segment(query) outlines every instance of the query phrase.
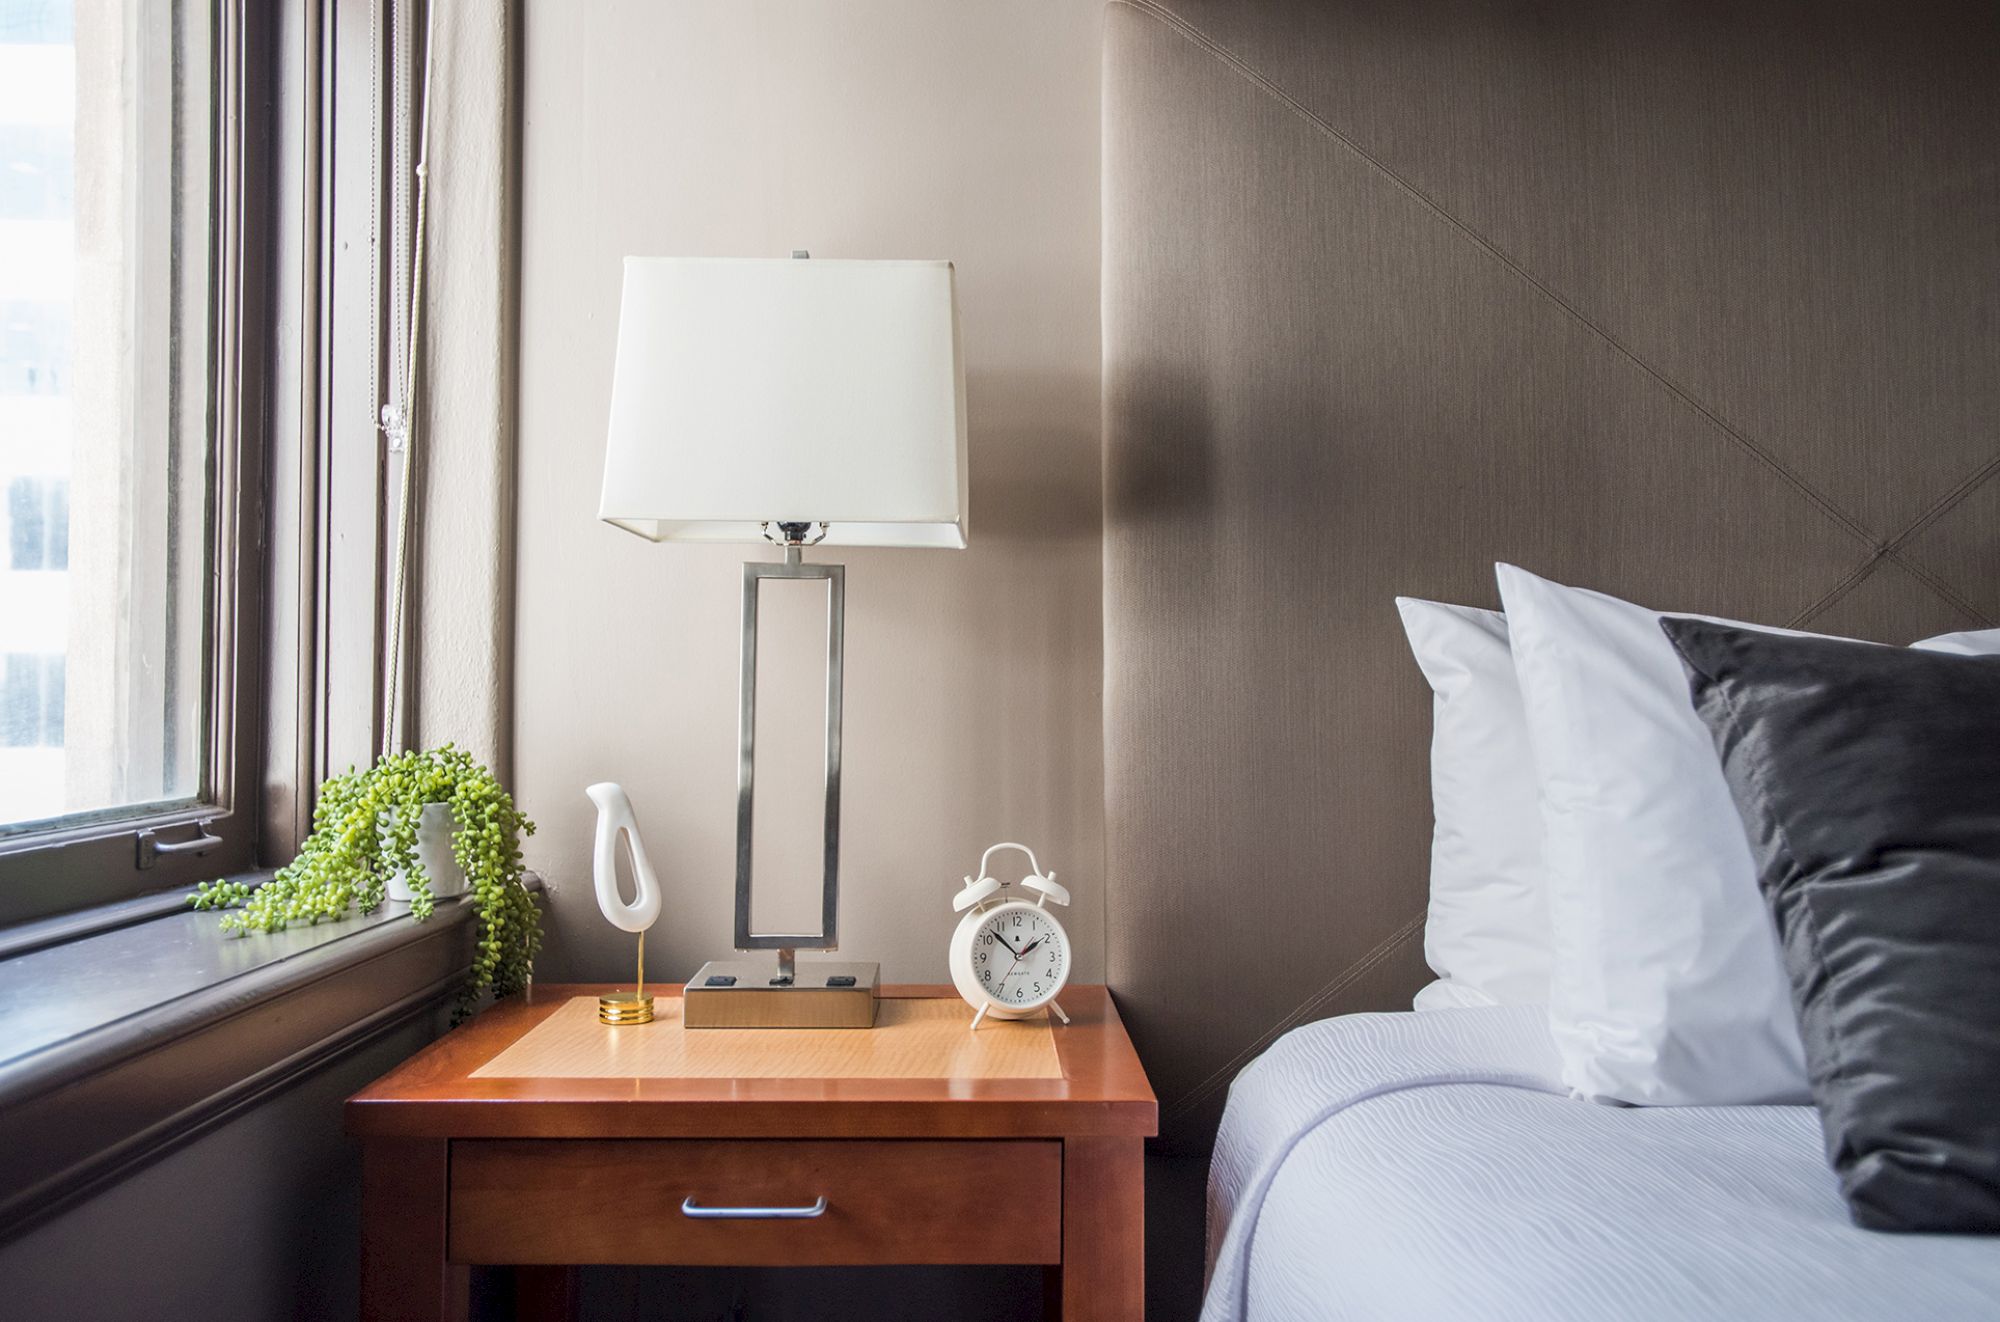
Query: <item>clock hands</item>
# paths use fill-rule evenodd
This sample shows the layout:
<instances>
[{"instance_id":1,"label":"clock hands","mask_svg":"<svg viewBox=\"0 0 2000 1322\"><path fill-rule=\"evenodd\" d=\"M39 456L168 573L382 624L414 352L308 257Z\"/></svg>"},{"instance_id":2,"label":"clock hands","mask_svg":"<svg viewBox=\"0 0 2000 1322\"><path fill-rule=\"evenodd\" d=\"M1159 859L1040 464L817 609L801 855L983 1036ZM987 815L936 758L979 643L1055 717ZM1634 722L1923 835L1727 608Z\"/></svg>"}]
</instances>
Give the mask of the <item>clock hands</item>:
<instances>
[{"instance_id":1,"label":"clock hands","mask_svg":"<svg viewBox=\"0 0 2000 1322\"><path fill-rule=\"evenodd\" d=\"M1002 974L1001 978L995 985L995 994L997 995L1000 988L1003 987L1006 980L1014 972L1020 961L1021 953L1017 951L1014 961L1006 972Z\"/></svg>"},{"instance_id":2,"label":"clock hands","mask_svg":"<svg viewBox=\"0 0 2000 1322\"><path fill-rule=\"evenodd\" d=\"M1018 970L1023 959L1042 945L1049 939L1049 934L1045 932L1023 946L1016 948L998 929L989 933L1013 956L1013 960L997 981L991 984L993 992L998 997L1007 980Z\"/></svg>"},{"instance_id":3,"label":"clock hands","mask_svg":"<svg viewBox=\"0 0 2000 1322\"><path fill-rule=\"evenodd\" d=\"M995 931L994 935L1014 954L1014 960L995 985L995 995L1017 968L1023 958L1042 944L1046 937L1039 937L1025 946L1017 950Z\"/></svg>"}]
</instances>

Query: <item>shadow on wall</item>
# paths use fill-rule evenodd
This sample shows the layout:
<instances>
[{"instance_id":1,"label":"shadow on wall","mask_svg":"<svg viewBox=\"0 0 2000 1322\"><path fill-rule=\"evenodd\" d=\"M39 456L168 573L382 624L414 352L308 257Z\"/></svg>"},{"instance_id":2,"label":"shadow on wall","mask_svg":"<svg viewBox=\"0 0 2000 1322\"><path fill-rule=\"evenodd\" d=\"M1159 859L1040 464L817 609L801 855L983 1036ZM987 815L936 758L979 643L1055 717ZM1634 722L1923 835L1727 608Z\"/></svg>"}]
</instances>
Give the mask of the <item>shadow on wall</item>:
<instances>
[{"instance_id":1,"label":"shadow on wall","mask_svg":"<svg viewBox=\"0 0 2000 1322\"><path fill-rule=\"evenodd\" d=\"M973 531L975 538L1015 542L1096 540L1101 522L1100 392L1097 377L1048 374L1000 374L972 371L966 381Z\"/></svg>"},{"instance_id":2,"label":"shadow on wall","mask_svg":"<svg viewBox=\"0 0 2000 1322\"><path fill-rule=\"evenodd\" d=\"M1147 608L1148 583L1145 565L1170 574L1177 584L1174 595L1213 601L1226 579L1226 569L1205 556L1186 554L1211 539L1195 534L1210 523L1221 503L1215 485L1222 479L1209 396L1201 379L1171 370L1135 367L1107 374L1105 412L1103 501L1106 603L1120 602L1117 624L1123 629L1153 628L1158 646L1173 646L1173 625L1164 612ZM1106 831L1116 830L1118 786L1107 780ZM1116 762L1107 756L1107 777Z\"/></svg>"},{"instance_id":3,"label":"shadow on wall","mask_svg":"<svg viewBox=\"0 0 2000 1322\"><path fill-rule=\"evenodd\" d=\"M1216 470L1213 435L1205 389L1199 378L1167 370L1136 368L1118 374L1119 396L1105 400L1107 417L1118 421L1117 431L1107 431L1105 507L1107 533L1154 522L1168 523L1205 514L1216 505L1212 488Z\"/></svg>"}]
</instances>

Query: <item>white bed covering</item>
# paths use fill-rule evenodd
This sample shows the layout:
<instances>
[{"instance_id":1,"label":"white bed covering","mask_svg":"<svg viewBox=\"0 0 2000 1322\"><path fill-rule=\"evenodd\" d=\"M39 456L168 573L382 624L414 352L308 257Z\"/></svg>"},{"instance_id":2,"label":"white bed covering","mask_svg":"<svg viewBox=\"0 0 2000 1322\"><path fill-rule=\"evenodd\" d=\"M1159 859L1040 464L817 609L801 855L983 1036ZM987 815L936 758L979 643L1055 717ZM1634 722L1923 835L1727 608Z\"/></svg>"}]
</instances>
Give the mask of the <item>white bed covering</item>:
<instances>
[{"instance_id":1,"label":"white bed covering","mask_svg":"<svg viewBox=\"0 0 2000 1322\"><path fill-rule=\"evenodd\" d=\"M1533 1319L1537 1322L1650 1322L1706 1320L2000 1319L2000 1238L1885 1235L1852 1227L1826 1164L1817 1114L1808 1106L1619 1108L1569 1100L1541 1006L1346 1016L1298 1029L1275 1044L1233 1084L1210 1171L1209 1280L1203 1322L1278 1319Z\"/></svg>"}]
</instances>

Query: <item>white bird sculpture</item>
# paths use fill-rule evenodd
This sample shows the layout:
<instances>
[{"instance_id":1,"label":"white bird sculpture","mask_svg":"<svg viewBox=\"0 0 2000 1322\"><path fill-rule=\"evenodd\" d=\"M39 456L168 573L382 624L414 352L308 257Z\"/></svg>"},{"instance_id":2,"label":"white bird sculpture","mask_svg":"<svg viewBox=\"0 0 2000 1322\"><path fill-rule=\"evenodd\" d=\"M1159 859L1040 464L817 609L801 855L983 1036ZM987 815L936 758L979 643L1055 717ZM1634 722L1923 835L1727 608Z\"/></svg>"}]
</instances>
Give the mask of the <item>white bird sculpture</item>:
<instances>
[{"instance_id":1,"label":"white bird sculpture","mask_svg":"<svg viewBox=\"0 0 2000 1322\"><path fill-rule=\"evenodd\" d=\"M640 837L633 808L621 784L602 782L589 786L585 792L598 809L594 848L594 881L597 900L607 920L621 930L641 934L658 920L662 905L662 893ZM616 850L619 832L625 834L634 877L635 893L632 903L623 901L617 879Z\"/></svg>"},{"instance_id":2,"label":"white bird sculpture","mask_svg":"<svg viewBox=\"0 0 2000 1322\"><path fill-rule=\"evenodd\" d=\"M585 792L598 810L593 857L594 888L601 911L616 928L639 935L638 976L633 994L615 993L600 999L599 1016L607 1024L650 1022L652 1015L652 998L643 992L643 952L645 932L658 920L662 906L662 891L646 854L629 797L618 783L602 782L588 786ZM624 834L633 872L634 898L627 904L620 892L615 861L619 834Z\"/></svg>"}]
</instances>

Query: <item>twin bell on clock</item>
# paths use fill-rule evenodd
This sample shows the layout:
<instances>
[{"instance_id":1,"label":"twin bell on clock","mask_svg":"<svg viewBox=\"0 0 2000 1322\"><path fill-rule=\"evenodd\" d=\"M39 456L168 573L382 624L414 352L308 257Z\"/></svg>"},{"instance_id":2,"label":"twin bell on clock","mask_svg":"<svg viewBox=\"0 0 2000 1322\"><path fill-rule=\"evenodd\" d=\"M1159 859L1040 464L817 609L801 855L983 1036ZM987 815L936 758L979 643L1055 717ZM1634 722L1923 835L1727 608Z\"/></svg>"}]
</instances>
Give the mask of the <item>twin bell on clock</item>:
<instances>
[{"instance_id":1,"label":"twin bell on clock","mask_svg":"<svg viewBox=\"0 0 2000 1322\"><path fill-rule=\"evenodd\" d=\"M1028 846L1005 841L989 847L981 857L977 878L968 875L952 902L954 910L963 914L950 942L949 965L957 991L976 1011L971 1027L976 1030L984 1018L1019 1019L1045 1006L1065 1024L1069 1021L1054 999L1069 977L1072 956L1067 934L1047 904L1069 905L1068 889L1056 882L1053 869L1044 873ZM1027 856L1029 872L1017 885L1036 894L1034 899L1005 897L1009 884L991 877L986 869L994 853L1010 849Z\"/></svg>"}]
</instances>

